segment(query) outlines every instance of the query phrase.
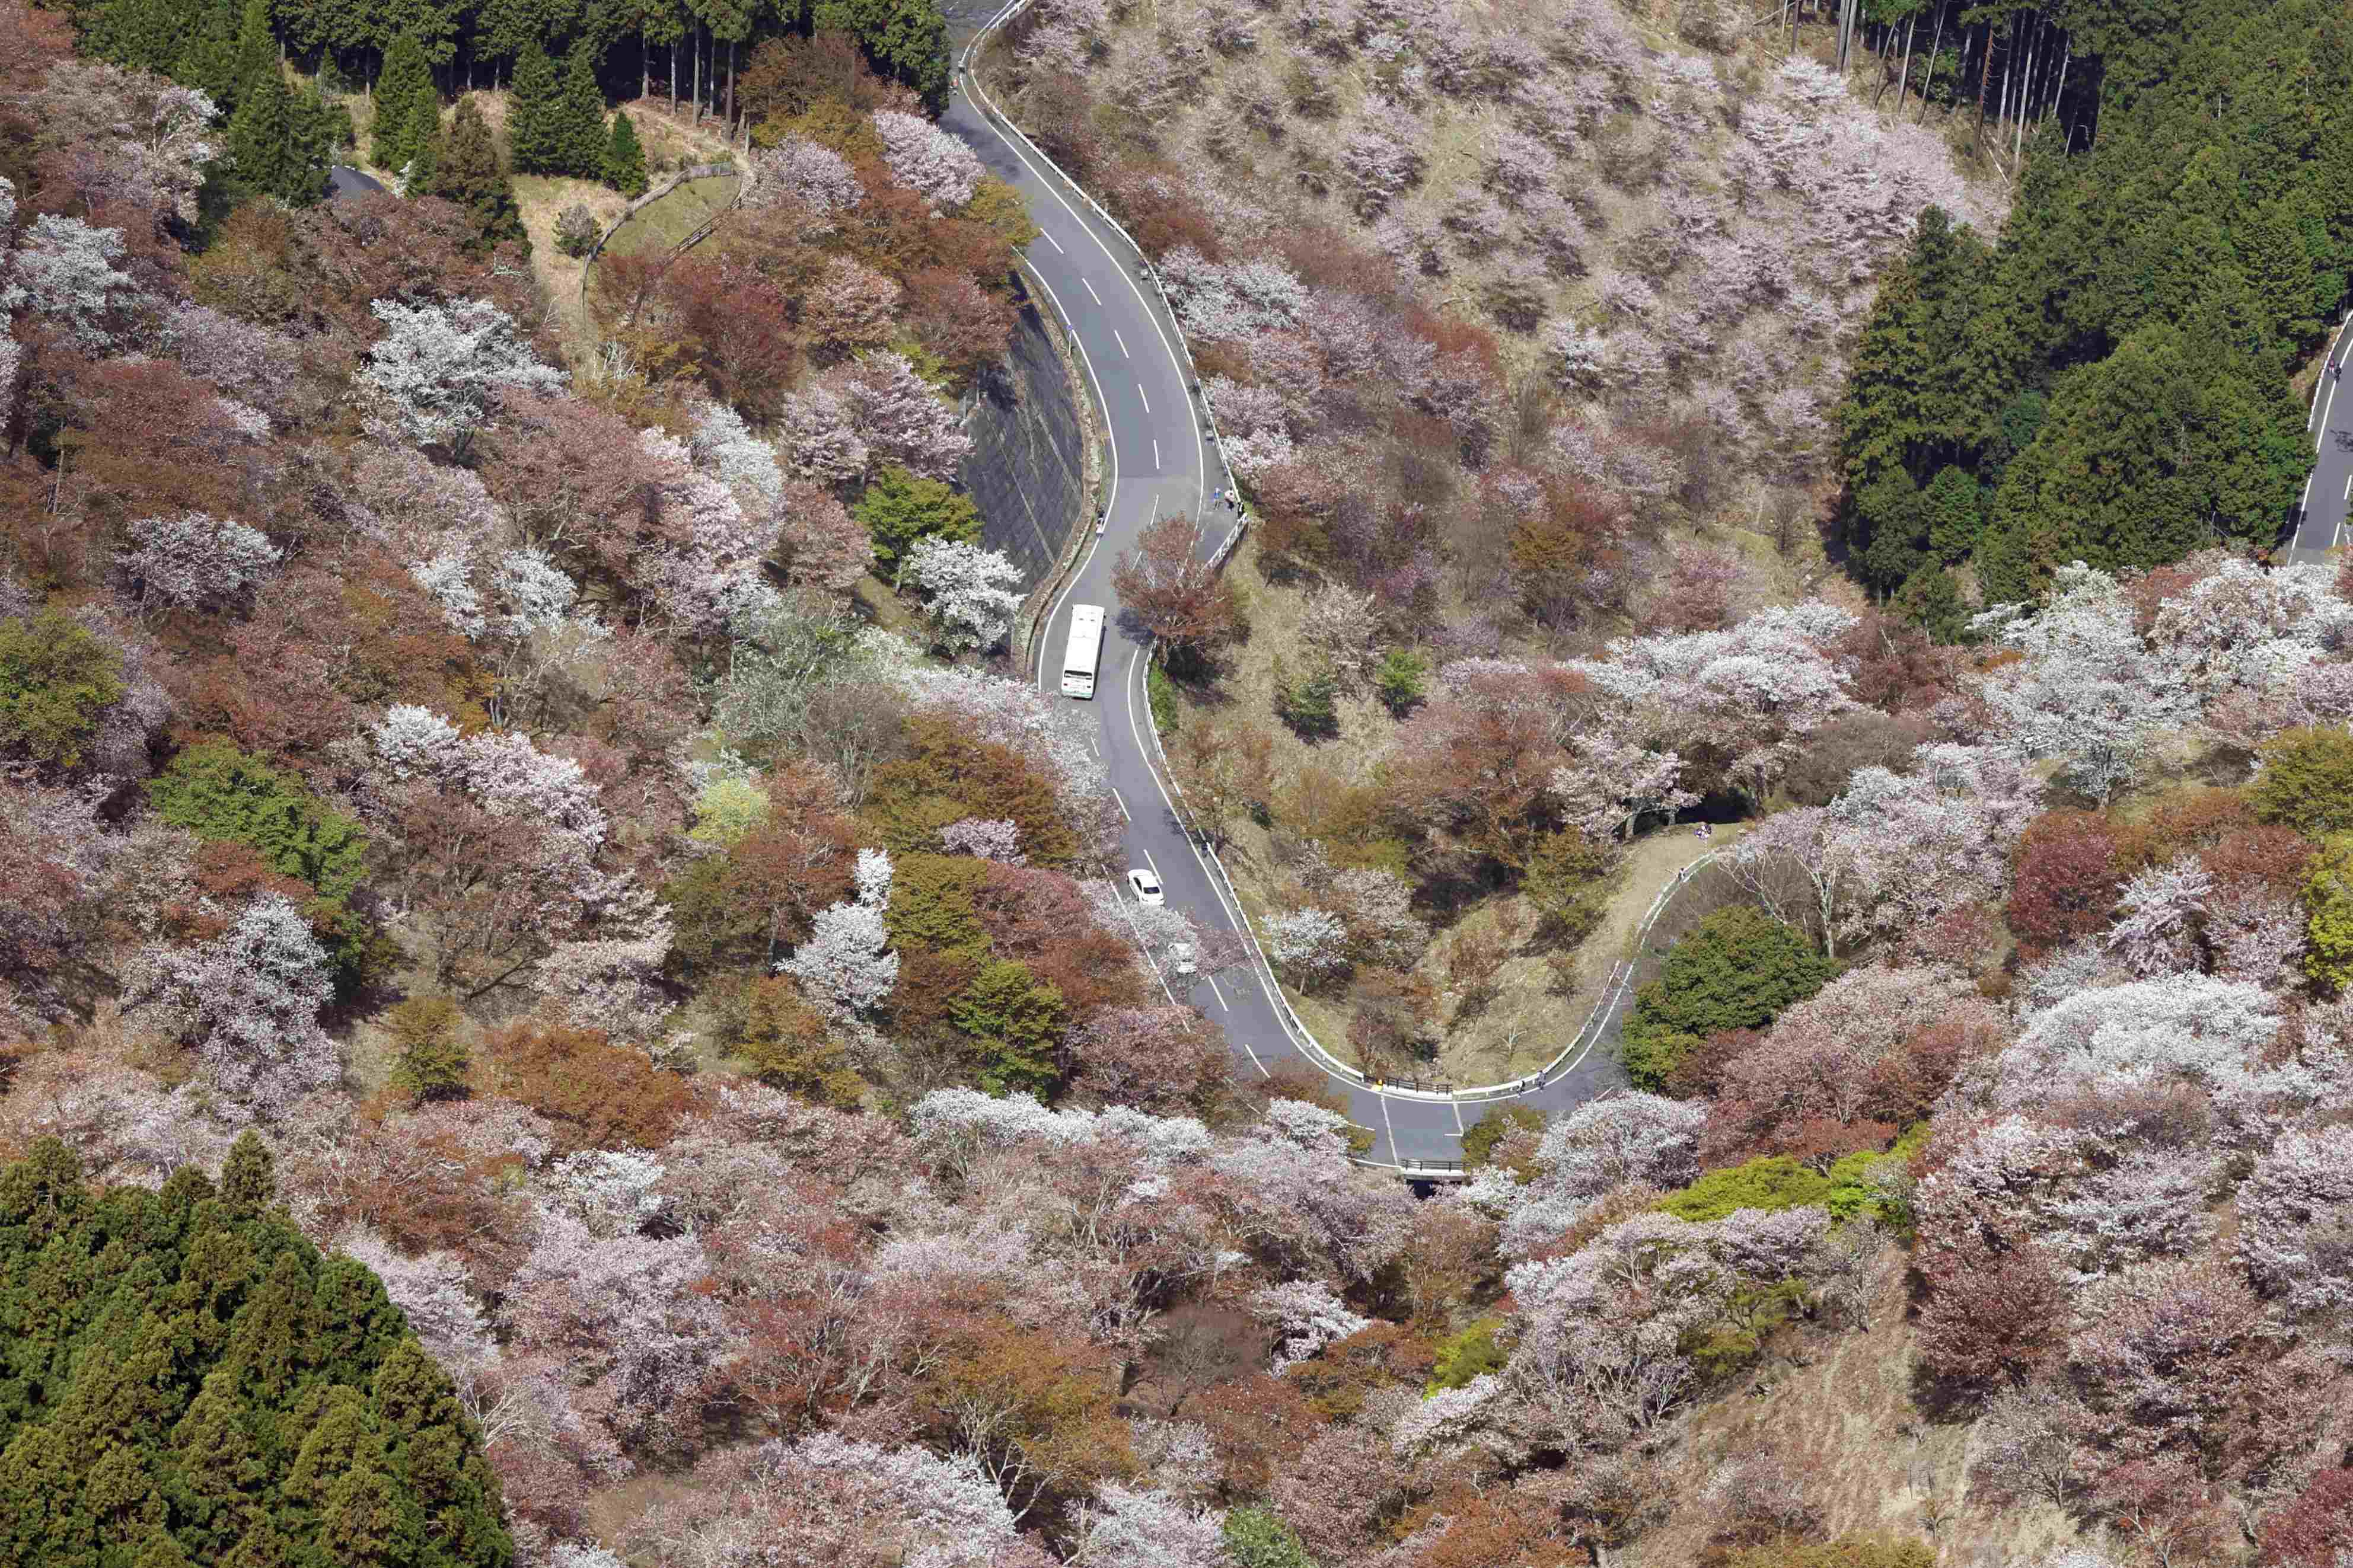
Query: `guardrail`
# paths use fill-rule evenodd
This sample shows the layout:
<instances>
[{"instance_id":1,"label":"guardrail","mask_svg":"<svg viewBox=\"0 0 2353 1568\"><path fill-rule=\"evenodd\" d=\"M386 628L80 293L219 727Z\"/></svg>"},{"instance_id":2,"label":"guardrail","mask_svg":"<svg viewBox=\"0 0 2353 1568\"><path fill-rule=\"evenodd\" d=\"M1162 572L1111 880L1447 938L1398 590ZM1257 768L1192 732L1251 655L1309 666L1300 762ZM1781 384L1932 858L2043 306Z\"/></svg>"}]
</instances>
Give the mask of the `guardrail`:
<instances>
[{"instance_id":1,"label":"guardrail","mask_svg":"<svg viewBox=\"0 0 2353 1568\"><path fill-rule=\"evenodd\" d=\"M1598 1041L1630 984L1636 966L1631 957L1613 965L1597 1005L1571 1040L1531 1077L1455 1090L1443 1080L1399 1080L1379 1078L1342 1060L1322 1046L1291 1005L1229 873L1211 840L1183 818L1183 789L1168 763L1155 720L1149 723L1160 772L1171 787L1182 825L1212 873L1212 886L1247 942L1254 970L1274 1006L1279 1022L1296 1048L1333 1075L1384 1095L1460 1102L1513 1098L1539 1089L1583 1059ZM1014 138L1133 250L1139 275L1153 287L1182 360L1197 428L1205 433L1229 484L1236 481L1213 416L1199 390L1198 373L1177 314L1147 253L1127 230L991 100L972 63L990 36L1030 5L1033 0L1011 0L967 42L956 70L969 96L991 122ZM1724 852L1715 850L1686 866L1659 894L1633 933L1634 950L1692 874ZM1237 545L1250 520L1245 510L1209 559L1219 565ZM1377 1168L1462 1173L1461 1162L1423 1162Z\"/></svg>"},{"instance_id":2,"label":"guardrail","mask_svg":"<svg viewBox=\"0 0 2353 1568\"><path fill-rule=\"evenodd\" d=\"M693 180L733 174L739 176L739 186L730 200L694 231L670 248L670 254L677 256L706 237L723 214L740 204L756 182L748 157L739 163L731 156L727 163L697 165L680 171L661 185L633 200L600 237L583 258L582 293L586 294L589 271L615 234L642 210Z\"/></svg>"},{"instance_id":3,"label":"guardrail","mask_svg":"<svg viewBox=\"0 0 2353 1568\"><path fill-rule=\"evenodd\" d=\"M1018 141L1074 196L1122 238L1134 255L1134 266L1140 277L1151 286L1168 323L1180 357L1195 419L1217 454L1218 464L1229 485L1239 486L1211 411L1200 391L1199 374L1174 306L1149 255L1124 226L1023 132L1017 122L993 102L972 63L991 35L1032 4L1034 0L1012 0L977 31L964 49L957 69L974 103L992 121ZM1212 560L1219 563L1236 543L1248 519L1245 513Z\"/></svg>"}]
</instances>

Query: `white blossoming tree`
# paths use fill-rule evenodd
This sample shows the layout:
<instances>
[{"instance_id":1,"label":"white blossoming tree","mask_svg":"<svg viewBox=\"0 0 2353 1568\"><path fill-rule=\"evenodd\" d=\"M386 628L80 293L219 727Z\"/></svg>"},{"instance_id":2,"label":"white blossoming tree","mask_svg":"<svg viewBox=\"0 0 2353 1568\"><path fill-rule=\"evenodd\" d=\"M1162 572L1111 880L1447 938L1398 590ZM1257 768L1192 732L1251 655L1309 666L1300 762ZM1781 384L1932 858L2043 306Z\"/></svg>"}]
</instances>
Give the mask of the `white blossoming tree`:
<instances>
[{"instance_id":1,"label":"white blossoming tree","mask_svg":"<svg viewBox=\"0 0 2353 1568\"><path fill-rule=\"evenodd\" d=\"M1020 607L1019 570L1003 552L930 536L913 547L901 569L900 579L925 595L925 613L936 642L952 652L992 648L1007 636Z\"/></svg>"}]
</instances>

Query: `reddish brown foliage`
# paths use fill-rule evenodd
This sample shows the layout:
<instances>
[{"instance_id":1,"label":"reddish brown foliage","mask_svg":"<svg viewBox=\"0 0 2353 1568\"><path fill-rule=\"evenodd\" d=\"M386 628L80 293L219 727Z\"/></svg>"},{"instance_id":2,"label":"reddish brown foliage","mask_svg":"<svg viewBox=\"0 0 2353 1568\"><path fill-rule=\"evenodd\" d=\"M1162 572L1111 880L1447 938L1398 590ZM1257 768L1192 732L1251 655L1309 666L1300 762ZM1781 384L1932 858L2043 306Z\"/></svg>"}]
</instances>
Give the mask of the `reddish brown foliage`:
<instances>
[{"instance_id":1,"label":"reddish brown foliage","mask_svg":"<svg viewBox=\"0 0 2353 1568\"><path fill-rule=\"evenodd\" d=\"M1916 1342L1922 1363L1935 1377L1962 1385L1981 1385L2004 1378L2020 1379L2054 1356L2062 1347L2069 1314L2067 1289L2054 1264L2034 1245L2000 1250L1971 1235L1950 1245L1923 1249L1920 1269L1928 1289L1918 1308Z\"/></svg>"},{"instance_id":2,"label":"reddish brown foliage","mask_svg":"<svg viewBox=\"0 0 2353 1568\"><path fill-rule=\"evenodd\" d=\"M643 1051L611 1043L602 1032L525 1020L491 1037L487 1078L496 1089L545 1116L554 1124L562 1151L624 1145L656 1149L668 1141L692 1098L681 1079L658 1068Z\"/></svg>"},{"instance_id":3,"label":"reddish brown foliage","mask_svg":"<svg viewBox=\"0 0 2353 1568\"><path fill-rule=\"evenodd\" d=\"M1289 1381L1261 1374L1219 1385L1184 1404L1182 1416L1206 1426L1228 1495L1236 1498L1262 1495L1277 1470L1327 1425L1303 1394Z\"/></svg>"},{"instance_id":4,"label":"reddish brown foliage","mask_svg":"<svg viewBox=\"0 0 2353 1568\"><path fill-rule=\"evenodd\" d=\"M1023 852L1033 864L1055 868L1071 864L1079 850L1077 837L1064 817L1052 784L1017 752L976 735L952 719L926 715L908 720L905 730L914 755L877 769L869 795L869 814L881 820L895 850L924 848L939 827L964 817L1014 821Z\"/></svg>"},{"instance_id":5,"label":"reddish brown foliage","mask_svg":"<svg viewBox=\"0 0 2353 1568\"><path fill-rule=\"evenodd\" d=\"M1350 1337L1324 1348L1319 1354L1287 1369L1282 1375L1303 1394L1312 1408L1329 1420L1351 1419L1361 1410L1366 1395L1399 1381L1418 1384L1427 1380L1435 1361L1434 1346L1402 1325L1378 1321Z\"/></svg>"},{"instance_id":6,"label":"reddish brown foliage","mask_svg":"<svg viewBox=\"0 0 2353 1568\"><path fill-rule=\"evenodd\" d=\"M1926 710L1946 697L1960 694L1964 668L1957 651L1934 645L1920 629L1868 608L1836 644L1838 655L1849 661L1851 689L1861 702L1894 714L1906 710Z\"/></svg>"},{"instance_id":7,"label":"reddish brown foliage","mask_svg":"<svg viewBox=\"0 0 2353 1568\"><path fill-rule=\"evenodd\" d=\"M2353 1540L2353 1468L2327 1469L2315 1476L2297 1497L2271 1515L2261 1531L2263 1561L2279 1568L2333 1568L2345 1543Z\"/></svg>"},{"instance_id":8,"label":"reddish brown foliage","mask_svg":"<svg viewBox=\"0 0 2353 1568\"><path fill-rule=\"evenodd\" d=\"M2116 895L2125 877L2121 845L2105 818L2094 813L2054 810L2028 826L2016 852L2014 889L2006 913L2010 927L2023 943L2036 949L2049 949L2105 927L2114 912Z\"/></svg>"},{"instance_id":9,"label":"reddish brown foliage","mask_svg":"<svg viewBox=\"0 0 2353 1568\"><path fill-rule=\"evenodd\" d=\"M1010 302L985 289L968 273L935 268L917 271L906 279L907 297L900 319L962 384L1002 353L1013 331L1015 311Z\"/></svg>"},{"instance_id":10,"label":"reddish brown foliage","mask_svg":"<svg viewBox=\"0 0 2353 1568\"><path fill-rule=\"evenodd\" d=\"M1409 1561L1415 1568L1491 1568L1497 1564L1566 1564L1586 1556L1559 1521L1558 1510L1546 1500L1522 1490L1468 1489L1435 1497L1419 1514L1442 1516L1444 1521L1434 1537L1423 1540Z\"/></svg>"},{"instance_id":11,"label":"reddish brown foliage","mask_svg":"<svg viewBox=\"0 0 2353 1568\"><path fill-rule=\"evenodd\" d=\"M372 545L358 545L349 554L289 568L261 586L248 619L228 630L226 647L165 668L164 679L191 728L229 735L248 750L277 755L299 767L315 766L327 745L353 731L355 706L417 702L460 721L482 721L491 682L471 651L404 569Z\"/></svg>"}]
</instances>

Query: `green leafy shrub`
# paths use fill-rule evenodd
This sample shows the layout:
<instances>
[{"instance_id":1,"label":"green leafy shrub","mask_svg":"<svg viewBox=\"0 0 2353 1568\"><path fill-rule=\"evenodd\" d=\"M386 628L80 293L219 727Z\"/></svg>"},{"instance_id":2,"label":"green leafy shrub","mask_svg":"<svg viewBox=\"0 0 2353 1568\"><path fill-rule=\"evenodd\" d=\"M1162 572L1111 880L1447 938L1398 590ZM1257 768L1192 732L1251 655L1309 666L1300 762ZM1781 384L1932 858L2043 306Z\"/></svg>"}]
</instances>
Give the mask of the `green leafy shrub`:
<instances>
[{"instance_id":1,"label":"green leafy shrub","mask_svg":"<svg viewBox=\"0 0 2353 1568\"><path fill-rule=\"evenodd\" d=\"M1708 915L1670 950L1662 977L1641 987L1623 1030L1624 1059L1636 1086L1653 1092L1662 1089L1678 1062L1713 1034L1730 1029L1764 1027L1786 1007L1812 996L1835 973L1835 965L1817 952L1802 933L1748 905L1736 905Z\"/></svg>"},{"instance_id":2,"label":"green leafy shrub","mask_svg":"<svg viewBox=\"0 0 2353 1568\"><path fill-rule=\"evenodd\" d=\"M1403 720L1427 693L1428 660L1416 650L1399 647L1390 649L1375 673L1374 683L1376 692L1393 716Z\"/></svg>"},{"instance_id":3,"label":"green leafy shrub","mask_svg":"<svg viewBox=\"0 0 2353 1568\"><path fill-rule=\"evenodd\" d=\"M124 695L119 655L101 638L58 611L45 610L29 618L0 619L0 750L26 753L38 762L66 767L79 764L104 711Z\"/></svg>"},{"instance_id":4,"label":"green leafy shrub","mask_svg":"<svg viewBox=\"0 0 2353 1568\"><path fill-rule=\"evenodd\" d=\"M1316 1568L1295 1532L1271 1510L1251 1507L1229 1510L1222 1530L1224 1545L1236 1568Z\"/></svg>"},{"instance_id":5,"label":"green leafy shrub","mask_svg":"<svg viewBox=\"0 0 2353 1568\"><path fill-rule=\"evenodd\" d=\"M997 959L982 964L975 979L949 1004L949 1017L980 1051L980 1086L995 1096L1025 1091L1043 1100L1050 1097L1060 1082L1059 1055L1068 1023L1068 1010L1060 989L1037 979L1025 964Z\"/></svg>"},{"instance_id":6,"label":"green leafy shrub","mask_svg":"<svg viewBox=\"0 0 2353 1568\"><path fill-rule=\"evenodd\" d=\"M1468 1168L1478 1169L1488 1163L1497 1144L1515 1131L1541 1132L1544 1126L1544 1114L1531 1108L1514 1104L1498 1104L1489 1109L1463 1136L1464 1163Z\"/></svg>"},{"instance_id":7,"label":"green leafy shrub","mask_svg":"<svg viewBox=\"0 0 2353 1568\"><path fill-rule=\"evenodd\" d=\"M1658 1209L1695 1224L1717 1220L1743 1208L1770 1212L1806 1206L1823 1206L1837 1219L1864 1215L1895 1226L1908 1225L1909 1214L1897 1184L1884 1179L1903 1164L1904 1156L1862 1150L1835 1162L1826 1173L1816 1171L1788 1156L1768 1156L1710 1172L1658 1203Z\"/></svg>"},{"instance_id":8,"label":"green leafy shrub","mask_svg":"<svg viewBox=\"0 0 2353 1568\"><path fill-rule=\"evenodd\" d=\"M480 1451L480 1432L375 1275L350 1258L326 1258L270 1203L274 1186L259 1142L248 1133L232 1155L220 1191L192 1165L180 1168L160 1191L85 1188L74 1155L52 1138L0 1173L0 1321L7 1324L5 1362L0 1362L0 1557L22 1563L372 1563L386 1568L505 1568L514 1558L496 1479Z\"/></svg>"},{"instance_id":9,"label":"green leafy shrub","mask_svg":"<svg viewBox=\"0 0 2353 1568\"><path fill-rule=\"evenodd\" d=\"M367 840L357 823L318 800L296 776L271 767L227 742L214 742L182 752L151 784L151 800L162 818L206 840L243 843L256 848L279 874L305 880L325 899L339 900L356 888L364 874Z\"/></svg>"},{"instance_id":10,"label":"green leafy shrub","mask_svg":"<svg viewBox=\"0 0 2353 1568\"><path fill-rule=\"evenodd\" d=\"M1327 668L1316 669L1295 680L1288 679L1278 667L1274 706L1277 716L1303 741L1335 739L1340 732L1335 703L1338 690L1336 677Z\"/></svg>"},{"instance_id":11,"label":"green leafy shrub","mask_svg":"<svg viewBox=\"0 0 2353 1568\"><path fill-rule=\"evenodd\" d=\"M1147 668L1147 691L1154 725L1164 738L1174 735L1177 728L1180 710L1176 682L1156 660Z\"/></svg>"},{"instance_id":12,"label":"green leafy shrub","mask_svg":"<svg viewBox=\"0 0 2353 1568\"><path fill-rule=\"evenodd\" d=\"M2353 732L2333 728L2302 728L2285 731L2260 748L2262 769L2249 789L2257 816L2263 821L2289 826L2314 836L2353 828Z\"/></svg>"},{"instance_id":13,"label":"green leafy shrub","mask_svg":"<svg viewBox=\"0 0 2353 1568\"><path fill-rule=\"evenodd\" d=\"M978 543L982 524L975 502L943 481L917 477L903 468L891 465L873 477L851 514L868 530L873 544L878 574L887 578L894 574L902 556L923 538L939 538L952 542Z\"/></svg>"},{"instance_id":14,"label":"green leafy shrub","mask_svg":"<svg viewBox=\"0 0 2353 1568\"><path fill-rule=\"evenodd\" d=\"M464 1020L456 1004L445 996L419 996L405 1000L389 1010L385 1021L396 1051L391 1080L395 1087L418 1100L459 1098L466 1094L471 1058L462 1034Z\"/></svg>"},{"instance_id":15,"label":"green leafy shrub","mask_svg":"<svg viewBox=\"0 0 2353 1568\"><path fill-rule=\"evenodd\" d=\"M1486 1318L1468 1326L1440 1345L1426 1393L1464 1387L1482 1375L1500 1371L1507 1358L1495 1338L1500 1320Z\"/></svg>"}]
</instances>

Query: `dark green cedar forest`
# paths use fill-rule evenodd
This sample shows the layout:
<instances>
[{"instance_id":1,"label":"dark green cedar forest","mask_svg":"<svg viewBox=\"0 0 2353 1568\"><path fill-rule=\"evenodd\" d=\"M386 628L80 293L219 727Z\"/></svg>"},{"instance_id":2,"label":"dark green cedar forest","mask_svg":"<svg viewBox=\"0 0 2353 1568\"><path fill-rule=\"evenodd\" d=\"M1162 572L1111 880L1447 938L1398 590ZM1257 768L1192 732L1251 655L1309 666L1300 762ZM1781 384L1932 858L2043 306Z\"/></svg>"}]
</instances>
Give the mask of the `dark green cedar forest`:
<instances>
[{"instance_id":1,"label":"dark green cedar forest","mask_svg":"<svg viewBox=\"0 0 2353 1568\"><path fill-rule=\"evenodd\" d=\"M766 37L837 28L856 37L879 72L913 88L935 107L945 96L948 70L946 34L935 0L797 0L773 6L725 0L619 4L613 0L489 0L476 6L449 0L285 0L260 7L242 0L72 0L65 5L87 52L119 65L154 71L206 89L230 110L281 51L394 90L392 123L403 126L419 67L438 91L510 84L534 51L558 63L575 54L584 72L627 71L640 96L649 96L659 75L674 96L683 92L733 117L733 84L753 45ZM385 166L397 168L422 148L422 132L414 147Z\"/></svg>"},{"instance_id":2,"label":"dark green cedar forest","mask_svg":"<svg viewBox=\"0 0 2353 1568\"><path fill-rule=\"evenodd\" d=\"M1984 604L2039 598L2055 567L2078 559L2105 569L2158 566L2208 546L2269 549L2286 527L2310 462L2291 374L2326 339L2353 266L2353 22L2340 5L2134 0L2055 7L2099 85L2096 112L2045 125L2004 230L1992 244L1932 209L1923 216L1910 256L1886 278L1857 352L1841 420L1851 568L1930 631L1950 636L1965 624L1948 567L1974 568Z\"/></svg>"},{"instance_id":3,"label":"dark green cedar forest","mask_svg":"<svg viewBox=\"0 0 2353 1568\"><path fill-rule=\"evenodd\" d=\"M55 1568L161 1568L196 1563L265 1568L358 1563L423 1568L498 1568L512 1559L496 1484L446 1374L427 1355L375 1276L350 1258L326 1258L274 1208L269 1156L248 1132L229 1157L219 1186L185 1165L159 1191L85 1188L73 1155L53 1139L0 1172L0 1563Z\"/></svg>"}]
</instances>

